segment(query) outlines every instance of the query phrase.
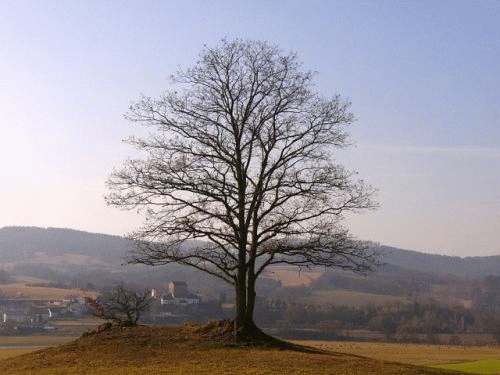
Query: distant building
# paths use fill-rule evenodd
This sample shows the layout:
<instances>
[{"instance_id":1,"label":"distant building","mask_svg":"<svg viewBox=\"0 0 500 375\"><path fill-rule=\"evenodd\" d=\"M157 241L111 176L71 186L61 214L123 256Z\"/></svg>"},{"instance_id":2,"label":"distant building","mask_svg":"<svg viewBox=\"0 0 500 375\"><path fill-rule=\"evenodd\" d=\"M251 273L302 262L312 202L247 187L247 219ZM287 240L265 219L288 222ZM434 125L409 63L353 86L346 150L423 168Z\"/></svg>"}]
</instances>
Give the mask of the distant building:
<instances>
[{"instance_id":1,"label":"distant building","mask_svg":"<svg viewBox=\"0 0 500 375\"><path fill-rule=\"evenodd\" d=\"M175 305L184 306L196 304L199 304L201 299L199 296L193 295L189 295L185 297L180 297L174 298L169 295L163 295L160 300L162 305Z\"/></svg>"},{"instance_id":2,"label":"distant building","mask_svg":"<svg viewBox=\"0 0 500 375\"><path fill-rule=\"evenodd\" d=\"M30 318L26 311L10 309L9 311L4 311L2 314L2 322L5 323L8 321L13 321L19 323L27 322Z\"/></svg>"},{"instance_id":3,"label":"distant building","mask_svg":"<svg viewBox=\"0 0 500 375\"><path fill-rule=\"evenodd\" d=\"M39 323L45 321L49 319L54 318L53 314L50 308L44 307L33 307L29 309L29 314L31 317L31 322L35 323Z\"/></svg>"},{"instance_id":4,"label":"distant building","mask_svg":"<svg viewBox=\"0 0 500 375\"><path fill-rule=\"evenodd\" d=\"M189 293L187 283L182 281L171 281L168 285L168 294L162 296L160 301L162 305L177 305L184 306L196 304L199 304L201 299L199 296Z\"/></svg>"},{"instance_id":5,"label":"distant building","mask_svg":"<svg viewBox=\"0 0 500 375\"><path fill-rule=\"evenodd\" d=\"M178 297L182 297L188 295L188 290L187 283L182 281L170 281L168 285L168 291L170 295L174 298Z\"/></svg>"}]
</instances>

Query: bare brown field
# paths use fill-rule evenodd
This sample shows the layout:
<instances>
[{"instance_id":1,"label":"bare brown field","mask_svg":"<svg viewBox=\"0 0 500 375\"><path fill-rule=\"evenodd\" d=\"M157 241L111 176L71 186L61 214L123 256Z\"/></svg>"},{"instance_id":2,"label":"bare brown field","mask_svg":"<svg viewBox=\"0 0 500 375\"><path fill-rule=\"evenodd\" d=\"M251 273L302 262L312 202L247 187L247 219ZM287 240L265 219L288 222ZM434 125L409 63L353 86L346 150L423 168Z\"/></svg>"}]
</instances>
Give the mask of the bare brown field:
<instances>
[{"instance_id":1,"label":"bare brown field","mask_svg":"<svg viewBox=\"0 0 500 375\"><path fill-rule=\"evenodd\" d=\"M0 286L0 292L6 295L13 296L20 294L24 296L29 297L35 299L61 299L65 297L73 295L84 296L88 296L94 298L99 294L97 292L89 291L84 291L80 289L72 289L52 288L46 287L28 286L24 284L19 283L15 284L4 284Z\"/></svg>"},{"instance_id":2,"label":"bare brown field","mask_svg":"<svg viewBox=\"0 0 500 375\"><path fill-rule=\"evenodd\" d=\"M408 344L374 343L341 342L298 340L293 342L301 345L305 345L324 350L355 355L387 361L397 362L421 366L429 366L441 364L457 363L487 359L500 359L500 347L471 347L440 345Z\"/></svg>"},{"instance_id":3,"label":"bare brown field","mask_svg":"<svg viewBox=\"0 0 500 375\"><path fill-rule=\"evenodd\" d=\"M270 349L223 345L201 334L179 328L155 327L136 327L126 329L118 328L87 336L67 344L6 359L0 360L0 374L142 374L146 373L157 374L330 374L360 375L365 374L406 374L410 375L437 374L457 374L459 373L404 364L371 359L345 353L307 350L303 348L287 349Z\"/></svg>"},{"instance_id":4,"label":"bare brown field","mask_svg":"<svg viewBox=\"0 0 500 375\"><path fill-rule=\"evenodd\" d=\"M29 346L40 347L50 347L58 345L72 341L80 336L76 336L58 335L51 334L49 335L38 335L16 336L0 336L0 351L2 347L25 347Z\"/></svg>"},{"instance_id":5,"label":"bare brown field","mask_svg":"<svg viewBox=\"0 0 500 375\"><path fill-rule=\"evenodd\" d=\"M6 358L13 357L33 352L41 349L61 345L73 341L78 338L78 336L56 335L31 335L27 336L0 336L0 360Z\"/></svg>"},{"instance_id":6,"label":"bare brown field","mask_svg":"<svg viewBox=\"0 0 500 375\"><path fill-rule=\"evenodd\" d=\"M267 276L273 279L281 281L283 287L291 287L304 285L307 286L311 284L311 282L323 275L324 271L316 270L302 270L300 271L295 268L275 268L273 267L266 272L266 276Z\"/></svg>"},{"instance_id":7,"label":"bare brown field","mask_svg":"<svg viewBox=\"0 0 500 375\"><path fill-rule=\"evenodd\" d=\"M343 290L330 290L326 291L315 291L309 296L297 299L297 302L301 303L322 305L323 304L329 304L349 306L358 307L365 306L369 304L381 305L387 303L391 303L400 302L404 303L408 302L406 298L402 297L375 294L351 291Z\"/></svg>"},{"instance_id":8,"label":"bare brown field","mask_svg":"<svg viewBox=\"0 0 500 375\"><path fill-rule=\"evenodd\" d=\"M60 320L51 321L51 325L57 328L57 334L61 335L72 336L78 337L87 332L93 330L99 326L99 325L104 323L104 319L89 317L84 319Z\"/></svg>"},{"instance_id":9,"label":"bare brown field","mask_svg":"<svg viewBox=\"0 0 500 375\"><path fill-rule=\"evenodd\" d=\"M104 322L104 320L100 318L91 316L87 316L87 317L75 319L71 319L57 320L53 322L56 326L60 327L83 326L96 327Z\"/></svg>"},{"instance_id":10,"label":"bare brown field","mask_svg":"<svg viewBox=\"0 0 500 375\"><path fill-rule=\"evenodd\" d=\"M497 347L496 344L497 343L492 334L464 333L450 334L436 334L435 338L439 339L439 343L446 345L450 343L454 339L458 339L459 345L472 347L477 346L484 346ZM387 340L386 336L383 332L377 331L371 331L367 329L349 329L345 330L340 330L337 332L352 341L359 342L386 342ZM426 343L428 338L428 334L415 334L411 336L416 339L421 343ZM404 343L409 342L403 335L396 333L393 338L397 343ZM269 330L275 334L278 332L276 331Z\"/></svg>"}]
</instances>

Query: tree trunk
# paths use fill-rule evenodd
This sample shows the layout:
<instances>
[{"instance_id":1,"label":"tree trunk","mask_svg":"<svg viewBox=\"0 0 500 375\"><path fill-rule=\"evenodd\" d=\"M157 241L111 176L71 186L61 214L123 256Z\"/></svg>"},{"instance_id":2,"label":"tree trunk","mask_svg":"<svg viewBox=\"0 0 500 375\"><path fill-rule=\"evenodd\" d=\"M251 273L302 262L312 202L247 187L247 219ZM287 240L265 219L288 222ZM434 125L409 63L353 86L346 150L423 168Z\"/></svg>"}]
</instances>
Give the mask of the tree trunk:
<instances>
[{"instance_id":1,"label":"tree trunk","mask_svg":"<svg viewBox=\"0 0 500 375\"><path fill-rule=\"evenodd\" d=\"M255 284L256 280L255 273L255 260L250 262L248 269L247 294L247 302L246 321L253 321L253 317L255 306L255 297L256 299Z\"/></svg>"},{"instance_id":2,"label":"tree trunk","mask_svg":"<svg viewBox=\"0 0 500 375\"><path fill-rule=\"evenodd\" d=\"M247 293L246 284L246 279L244 270L240 269L235 287L236 312L235 321L234 320L235 326L235 335L239 332L240 328L244 326L246 315L247 308L246 297Z\"/></svg>"},{"instance_id":3,"label":"tree trunk","mask_svg":"<svg viewBox=\"0 0 500 375\"><path fill-rule=\"evenodd\" d=\"M258 341L261 337L263 333L255 324L253 320L253 316L249 314L247 310L241 317L237 317L235 321L235 339L238 341L247 342L251 342Z\"/></svg>"},{"instance_id":4,"label":"tree trunk","mask_svg":"<svg viewBox=\"0 0 500 375\"><path fill-rule=\"evenodd\" d=\"M252 262L248 265L247 274L247 278L244 302L245 304L245 309L240 311L237 305L237 312L235 322L235 328L236 340L241 341L252 342L262 341L268 337L256 326L253 318L256 294L255 289L255 283L256 279L254 269L254 265ZM241 296L236 295L237 304L238 306L238 301L242 300Z\"/></svg>"}]
</instances>

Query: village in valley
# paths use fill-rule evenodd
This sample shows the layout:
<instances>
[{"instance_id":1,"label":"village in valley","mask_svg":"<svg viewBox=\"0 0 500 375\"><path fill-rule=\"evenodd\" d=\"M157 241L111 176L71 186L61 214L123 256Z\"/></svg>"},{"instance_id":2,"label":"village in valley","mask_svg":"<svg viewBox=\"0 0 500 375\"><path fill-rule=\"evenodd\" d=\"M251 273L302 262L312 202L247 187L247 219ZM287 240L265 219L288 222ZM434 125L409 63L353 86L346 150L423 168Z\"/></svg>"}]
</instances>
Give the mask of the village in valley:
<instances>
[{"instance_id":1,"label":"village in valley","mask_svg":"<svg viewBox=\"0 0 500 375\"><path fill-rule=\"evenodd\" d=\"M357 374L500 374L500 0L200 1L0 1L0 343L0 375L51 374L287 374L334 375Z\"/></svg>"},{"instance_id":2,"label":"village in valley","mask_svg":"<svg viewBox=\"0 0 500 375\"><path fill-rule=\"evenodd\" d=\"M92 317L93 313L87 299L101 299L111 292L111 288L104 289L101 294L96 291L49 287L38 285L19 287L24 291L0 298L0 335L21 335L42 333L58 333L58 327L55 323L66 320L77 321ZM201 295L190 291L186 282L182 281L171 281L163 287L150 288L150 302L149 309L143 317L142 322L151 324L176 325L188 320L204 320L208 315L214 318L229 317L232 312L232 304L222 304L219 300L207 299L203 300ZM26 294L35 291L38 295L43 294L45 289L47 295L43 297L33 298ZM60 296L53 299L49 296L55 289ZM66 289L68 294L64 295ZM12 286L8 289L12 291Z\"/></svg>"},{"instance_id":3,"label":"village in valley","mask_svg":"<svg viewBox=\"0 0 500 375\"><path fill-rule=\"evenodd\" d=\"M495 311L494 305L485 304L485 298L496 302L499 297L492 297L500 278L490 278L472 288L451 279L447 288L441 279L420 280L420 291L417 295L410 282L407 286L399 284L399 292L387 290L387 285L395 285L394 275L382 275L368 283L359 275L324 274L317 271L294 272L291 268L276 268L269 274L280 279L264 278L265 283L261 285L256 307L256 320L261 327L272 334L289 339L326 339L363 341L449 343L473 345L494 344L500 339L499 325L489 312ZM0 336L40 334L69 334L82 333L105 322L97 317L88 300L103 304L113 292L113 287L109 286L95 290L70 288L52 283L31 285L7 284L0 286L3 296L0 300ZM190 322L202 323L214 319L220 320L231 319L234 314L234 303L224 290L212 289L211 293L198 292L199 284L190 285L187 281L173 280L142 289L144 293L148 293L148 309L141 314L140 324L168 326L177 326ZM441 293L435 287L429 288L424 285L431 282L441 283ZM458 297L455 287L461 292L462 300ZM433 299L440 296L441 303Z\"/></svg>"},{"instance_id":4,"label":"village in valley","mask_svg":"<svg viewBox=\"0 0 500 375\"><path fill-rule=\"evenodd\" d=\"M500 277L493 274L499 266L497 258L458 258L433 255L380 246L387 262L372 272L364 274L321 268L271 267L259 279L255 309L256 324L266 333L281 339L335 346L335 350L367 347L371 349L390 345L409 345L462 348L496 348L500 340L500 321L498 317L500 302ZM5 249L0 277L0 336L4 345L16 344L15 350L31 350L89 338L111 323L95 315L90 299L103 306L119 287L149 297L148 309L142 312L137 328L147 330L181 329L225 322L229 326L235 314L234 293L225 284L189 268L172 265L161 267L117 266L127 244L123 238L60 229L6 228L0 231L0 244ZM8 251L12 245L24 249L23 253ZM78 248L78 255L70 253Z\"/></svg>"},{"instance_id":5,"label":"village in valley","mask_svg":"<svg viewBox=\"0 0 500 375\"><path fill-rule=\"evenodd\" d=\"M460 258L434 255L381 246L386 264L367 274L327 270L323 268L271 267L258 279L255 317L257 324L272 335L294 339L376 340L394 342L430 342L476 344L495 344L500 338L500 321L498 317L500 298L500 277L493 275L500 266L498 258ZM139 324L176 326L189 322L203 323L212 319L233 319L235 310L233 291L225 283L189 268L172 265L162 267L118 266L129 244L121 237L61 229L21 228L12 227L0 229L0 244L3 249L0 276L0 335L55 334L80 334L105 321L94 316L85 298L105 302L119 284L139 294L148 291L149 307L141 316Z\"/></svg>"}]
</instances>

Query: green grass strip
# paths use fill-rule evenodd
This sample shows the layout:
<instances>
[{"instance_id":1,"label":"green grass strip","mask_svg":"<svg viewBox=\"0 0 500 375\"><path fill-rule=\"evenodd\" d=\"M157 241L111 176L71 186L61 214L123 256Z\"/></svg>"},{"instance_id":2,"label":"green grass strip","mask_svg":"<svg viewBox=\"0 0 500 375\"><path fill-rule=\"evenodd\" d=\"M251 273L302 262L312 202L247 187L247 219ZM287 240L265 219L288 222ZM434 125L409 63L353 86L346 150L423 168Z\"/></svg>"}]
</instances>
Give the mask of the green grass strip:
<instances>
[{"instance_id":1,"label":"green grass strip","mask_svg":"<svg viewBox=\"0 0 500 375\"><path fill-rule=\"evenodd\" d=\"M454 370L479 374L495 374L500 373L500 359L486 359L482 360L470 362L440 365L432 366L436 368L451 370Z\"/></svg>"}]
</instances>

